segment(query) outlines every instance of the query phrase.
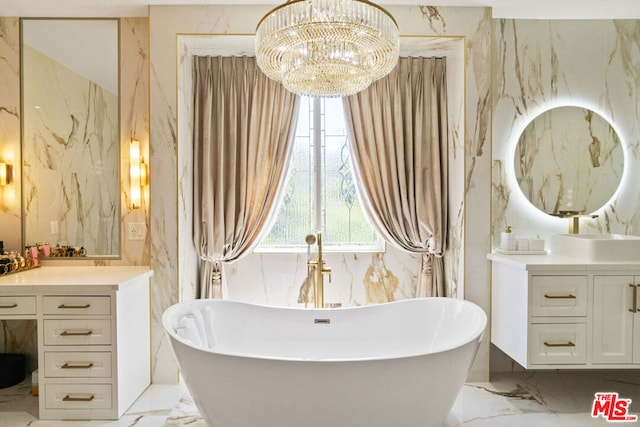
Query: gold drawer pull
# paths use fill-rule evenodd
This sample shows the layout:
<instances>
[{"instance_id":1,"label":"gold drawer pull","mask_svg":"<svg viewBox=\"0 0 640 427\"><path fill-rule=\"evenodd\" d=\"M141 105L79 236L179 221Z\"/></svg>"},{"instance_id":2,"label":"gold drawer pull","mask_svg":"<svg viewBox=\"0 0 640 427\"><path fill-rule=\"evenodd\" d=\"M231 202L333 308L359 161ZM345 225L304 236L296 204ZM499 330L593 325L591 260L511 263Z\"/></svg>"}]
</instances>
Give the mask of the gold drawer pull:
<instances>
[{"instance_id":1,"label":"gold drawer pull","mask_svg":"<svg viewBox=\"0 0 640 427\"><path fill-rule=\"evenodd\" d=\"M96 397L93 395L86 397L71 397L70 395L66 395L62 400L64 401L71 402L89 402L91 401Z\"/></svg>"},{"instance_id":2,"label":"gold drawer pull","mask_svg":"<svg viewBox=\"0 0 640 427\"><path fill-rule=\"evenodd\" d=\"M571 294L565 295L553 295L545 294L544 297L548 299L576 299L576 296Z\"/></svg>"},{"instance_id":3,"label":"gold drawer pull","mask_svg":"<svg viewBox=\"0 0 640 427\"><path fill-rule=\"evenodd\" d=\"M90 330L82 332L70 332L65 330L59 334L62 336L89 336L92 334L92 330Z\"/></svg>"},{"instance_id":4,"label":"gold drawer pull","mask_svg":"<svg viewBox=\"0 0 640 427\"><path fill-rule=\"evenodd\" d=\"M569 341L565 343L549 343L545 341L544 344L547 347L575 347L576 345L574 343Z\"/></svg>"},{"instance_id":5,"label":"gold drawer pull","mask_svg":"<svg viewBox=\"0 0 640 427\"><path fill-rule=\"evenodd\" d=\"M93 367L93 363L91 361L90 363L82 364L72 364L66 363L60 367L62 368L60 369L89 369Z\"/></svg>"},{"instance_id":6,"label":"gold drawer pull","mask_svg":"<svg viewBox=\"0 0 640 427\"><path fill-rule=\"evenodd\" d=\"M632 289L633 287L633 293L632 297L633 301L633 304L631 309L629 309L630 312L635 313L639 311L637 307L637 297L638 287L635 285L631 284L629 285Z\"/></svg>"},{"instance_id":7,"label":"gold drawer pull","mask_svg":"<svg viewBox=\"0 0 640 427\"><path fill-rule=\"evenodd\" d=\"M90 304L78 305L68 305L63 303L64 304L59 305L58 308L59 309L85 309L90 307Z\"/></svg>"},{"instance_id":8,"label":"gold drawer pull","mask_svg":"<svg viewBox=\"0 0 640 427\"><path fill-rule=\"evenodd\" d=\"M18 307L18 304L16 303L14 303L10 305L4 305L0 306L0 309L10 309Z\"/></svg>"}]
</instances>

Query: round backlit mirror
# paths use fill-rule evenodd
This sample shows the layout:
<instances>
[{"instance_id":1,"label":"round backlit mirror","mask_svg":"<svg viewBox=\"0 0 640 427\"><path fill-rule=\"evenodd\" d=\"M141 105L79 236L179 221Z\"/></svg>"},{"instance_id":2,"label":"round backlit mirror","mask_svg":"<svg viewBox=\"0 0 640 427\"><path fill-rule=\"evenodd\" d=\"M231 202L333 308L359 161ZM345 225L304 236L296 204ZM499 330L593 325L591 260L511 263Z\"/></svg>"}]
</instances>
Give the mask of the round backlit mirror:
<instances>
[{"instance_id":1,"label":"round backlit mirror","mask_svg":"<svg viewBox=\"0 0 640 427\"><path fill-rule=\"evenodd\" d=\"M624 166L624 155L620 140L613 126L603 117L591 110L575 106L564 106L548 110L537 116L526 126L517 143L514 161L515 175L520 188L528 200L538 209L549 214L557 214L563 211L587 214L592 213L607 204L615 193L621 182Z\"/></svg>"}]
</instances>

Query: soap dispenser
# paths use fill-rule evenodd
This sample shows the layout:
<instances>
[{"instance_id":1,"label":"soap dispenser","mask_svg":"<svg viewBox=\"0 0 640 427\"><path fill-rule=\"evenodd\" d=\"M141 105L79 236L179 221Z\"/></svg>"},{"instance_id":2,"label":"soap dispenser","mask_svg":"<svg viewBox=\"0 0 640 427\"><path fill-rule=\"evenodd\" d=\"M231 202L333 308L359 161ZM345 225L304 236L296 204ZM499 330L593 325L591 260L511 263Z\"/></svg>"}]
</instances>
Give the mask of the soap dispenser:
<instances>
[{"instance_id":1,"label":"soap dispenser","mask_svg":"<svg viewBox=\"0 0 640 427\"><path fill-rule=\"evenodd\" d=\"M501 234L501 243L500 247L502 251L516 251L516 239L514 233L513 234L511 226L507 225L504 230Z\"/></svg>"}]
</instances>

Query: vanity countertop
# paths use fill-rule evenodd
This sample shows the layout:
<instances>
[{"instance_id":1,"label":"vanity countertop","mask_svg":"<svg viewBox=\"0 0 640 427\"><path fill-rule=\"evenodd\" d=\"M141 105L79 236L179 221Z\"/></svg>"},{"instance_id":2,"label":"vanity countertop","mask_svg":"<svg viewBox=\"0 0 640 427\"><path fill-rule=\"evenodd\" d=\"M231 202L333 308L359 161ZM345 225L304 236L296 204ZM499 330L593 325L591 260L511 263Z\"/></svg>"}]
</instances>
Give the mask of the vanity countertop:
<instances>
[{"instance_id":1,"label":"vanity countertop","mask_svg":"<svg viewBox=\"0 0 640 427\"><path fill-rule=\"evenodd\" d=\"M56 288L66 286L104 286L117 289L145 276L150 277L154 272L147 266L44 266L12 274L0 276L0 289L4 290L17 289L23 290L31 286Z\"/></svg>"},{"instance_id":2,"label":"vanity countertop","mask_svg":"<svg viewBox=\"0 0 640 427\"><path fill-rule=\"evenodd\" d=\"M640 269L640 260L637 262L595 262L588 260L577 258L559 256L550 254L544 255L508 255L493 252L487 255L487 258L493 262L499 262L510 266L516 268L529 271L540 270L601 270L636 270Z\"/></svg>"}]
</instances>

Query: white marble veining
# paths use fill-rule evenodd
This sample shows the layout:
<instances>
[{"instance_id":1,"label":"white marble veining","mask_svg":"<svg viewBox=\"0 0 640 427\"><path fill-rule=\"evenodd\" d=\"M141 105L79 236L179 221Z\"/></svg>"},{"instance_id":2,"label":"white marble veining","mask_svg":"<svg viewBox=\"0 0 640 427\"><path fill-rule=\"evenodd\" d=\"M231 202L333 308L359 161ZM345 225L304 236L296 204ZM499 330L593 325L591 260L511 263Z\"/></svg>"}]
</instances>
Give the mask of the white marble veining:
<instances>
[{"instance_id":1,"label":"white marble veining","mask_svg":"<svg viewBox=\"0 0 640 427\"><path fill-rule=\"evenodd\" d=\"M591 413L595 393L602 391L617 391L621 398L632 399L628 412L636 415L640 413L640 371L576 372L496 373L490 382L466 384L442 427L510 427L514 426L579 427L612 425L601 417L593 419ZM26 381L19 385L0 390L0 417L3 427L201 427L207 427L200 415L184 385L151 385L119 421L37 421L37 399L29 395L30 383ZM616 423L620 425L636 425L633 423Z\"/></svg>"}]
</instances>

